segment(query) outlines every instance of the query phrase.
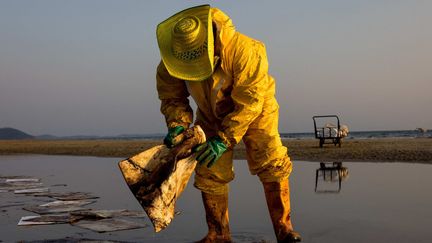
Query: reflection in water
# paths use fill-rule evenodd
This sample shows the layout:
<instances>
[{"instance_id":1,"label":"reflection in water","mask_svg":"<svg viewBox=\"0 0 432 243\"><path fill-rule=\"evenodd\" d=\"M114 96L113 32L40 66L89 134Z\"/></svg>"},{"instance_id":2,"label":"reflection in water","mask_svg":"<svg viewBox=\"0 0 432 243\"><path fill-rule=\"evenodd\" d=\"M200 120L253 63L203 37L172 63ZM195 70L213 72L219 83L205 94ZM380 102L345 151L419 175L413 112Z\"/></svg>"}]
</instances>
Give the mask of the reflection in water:
<instances>
[{"instance_id":1,"label":"reflection in water","mask_svg":"<svg viewBox=\"0 0 432 243\"><path fill-rule=\"evenodd\" d=\"M342 162L330 162L332 163L320 162L320 168L316 169L315 186L315 193L340 193L341 189L342 180L346 180L348 177L348 168L343 166L342 167ZM335 189L335 183L338 186ZM318 184L321 186L318 188Z\"/></svg>"}]
</instances>

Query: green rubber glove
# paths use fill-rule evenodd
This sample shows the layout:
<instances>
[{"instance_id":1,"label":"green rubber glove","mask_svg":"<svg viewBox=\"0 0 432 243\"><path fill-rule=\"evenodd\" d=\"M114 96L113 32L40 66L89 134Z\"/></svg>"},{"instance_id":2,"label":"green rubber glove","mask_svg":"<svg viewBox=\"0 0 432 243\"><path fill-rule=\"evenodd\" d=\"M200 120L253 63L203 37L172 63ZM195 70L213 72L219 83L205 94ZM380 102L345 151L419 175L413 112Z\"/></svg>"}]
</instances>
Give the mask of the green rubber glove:
<instances>
[{"instance_id":1,"label":"green rubber glove","mask_svg":"<svg viewBox=\"0 0 432 243\"><path fill-rule=\"evenodd\" d=\"M214 164L222 155L227 149L227 147L219 136L214 136L216 137L212 137L205 143L194 147L193 152L198 152L196 159L199 163L201 165L206 164L208 168L209 168L214 165Z\"/></svg>"},{"instance_id":2,"label":"green rubber glove","mask_svg":"<svg viewBox=\"0 0 432 243\"><path fill-rule=\"evenodd\" d=\"M173 143L173 139L180 134L185 130L183 126L175 126L177 127L170 128L168 129L168 133L165 137L163 141L166 146L170 148L174 147L176 144Z\"/></svg>"}]
</instances>

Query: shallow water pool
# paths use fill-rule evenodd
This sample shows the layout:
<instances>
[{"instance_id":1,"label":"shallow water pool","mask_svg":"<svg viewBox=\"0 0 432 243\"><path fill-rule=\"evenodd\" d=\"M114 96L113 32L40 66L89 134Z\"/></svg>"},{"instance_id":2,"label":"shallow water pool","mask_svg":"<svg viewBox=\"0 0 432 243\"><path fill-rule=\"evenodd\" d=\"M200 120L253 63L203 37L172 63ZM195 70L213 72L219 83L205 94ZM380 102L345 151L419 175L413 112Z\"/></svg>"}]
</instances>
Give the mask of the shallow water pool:
<instances>
[{"instance_id":1,"label":"shallow water pool","mask_svg":"<svg viewBox=\"0 0 432 243\"><path fill-rule=\"evenodd\" d=\"M320 163L295 161L293 173L290 178L294 228L301 233L305 242L432 242L432 237L430 231L432 223L432 194L430 188L432 184L432 165L395 163L385 163L343 162L342 166L347 170L343 173L339 170L320 170ZM107 233L98 233L65 224L36 226L16 226L21 217L35 214L22 210L23 205L42 204L53 199L13 194L13 192L0 192L0 241L6 242L46 240L53 239L93 239L134 242L191 242L204 236L207 229L204 212L199 191L194 188L191 181L177 203L179 213L168 228L159 233L154 233L150 221L144 218L149 227L140 229ZM41 178L44 185L51 186L52 191L75 191L90 192L100 197L96 203L87 207L97 209L118 209L141 210L140 206L128 189L117 167L118 158L107 158L63 156L23 155L21 156L0 156L0 175L6 176L25 175ZM246 162L238 159L235 163L236 178L230 185L230 224L234 242L276 242L265 202L263 190L257 177L249 175ZM330 163L325 167L333 167Z\"/></svg>"}]
</instances>

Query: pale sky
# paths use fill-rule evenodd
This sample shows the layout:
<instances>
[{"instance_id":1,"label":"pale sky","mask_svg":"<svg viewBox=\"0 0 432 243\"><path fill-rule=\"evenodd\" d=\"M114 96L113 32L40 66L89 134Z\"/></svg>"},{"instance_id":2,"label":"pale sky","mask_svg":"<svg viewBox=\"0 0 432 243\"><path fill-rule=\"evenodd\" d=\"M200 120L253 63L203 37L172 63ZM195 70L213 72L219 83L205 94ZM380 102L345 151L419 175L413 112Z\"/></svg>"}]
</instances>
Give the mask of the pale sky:
<instances>
[{"instance_id":1,"label":"pale sky","mask_svg":"<svg viewBox=\"0 0 432 243\"><path fill-rule=\"evenodd\" d=\"M20 0L1 0L0 5L0 127L15 127L33 135L50 134L59 136L70 135L104 135L162 133L166 131L164 119L160 113L155 84L155 68L160 59L155 34L156 25L176 12L189 7L206 3L219 8L230 16L238 31L266 43L271 73L277 81L277 96L280 106L280 132L313 132L313 115L338 114L351 131L413 129L420 127L432 129L432 0L378 0L252 1L248 0L190 1L140 1L120 0L116 1L84 0L65 1L55 0L24 1Z\"/></svg>"}]
</instances>

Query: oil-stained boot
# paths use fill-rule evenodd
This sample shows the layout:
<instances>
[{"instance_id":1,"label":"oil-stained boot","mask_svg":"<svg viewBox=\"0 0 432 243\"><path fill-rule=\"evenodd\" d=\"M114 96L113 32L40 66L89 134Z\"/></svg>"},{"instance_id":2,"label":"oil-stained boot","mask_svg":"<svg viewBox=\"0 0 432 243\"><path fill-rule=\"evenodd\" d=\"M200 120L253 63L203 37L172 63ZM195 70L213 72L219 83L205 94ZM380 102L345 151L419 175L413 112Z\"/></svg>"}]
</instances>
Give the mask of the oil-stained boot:
<instances>
[{"instance_id":1,"label":"oil-stained boot","mask_svg":"<svg viewBox=\"0 0 432 243\"><path fill-rule=\"evenodd\" d=\"M201 243L232 243L231 238L229 226L228 205L228 194L215 195L209 194L202 192L202 197L206 213L206 219L208 227L208 232L206 236L201 240L197 242Z\"/></svg>"},{"instance_id":2,"label":"oil-stained boot","mask_svg":"<svg viewBox=\"0 0 432 243\"><path fill-rule=\"evenodd\" d=\"M290 197L289 184L288 179L280 182L273 182L263 183L265 194L266 199L274 230L278 243L283 243L300 242L301 240L300 234L294 231L291 221L290 212Z\"/></svg>"}]
</instances>

